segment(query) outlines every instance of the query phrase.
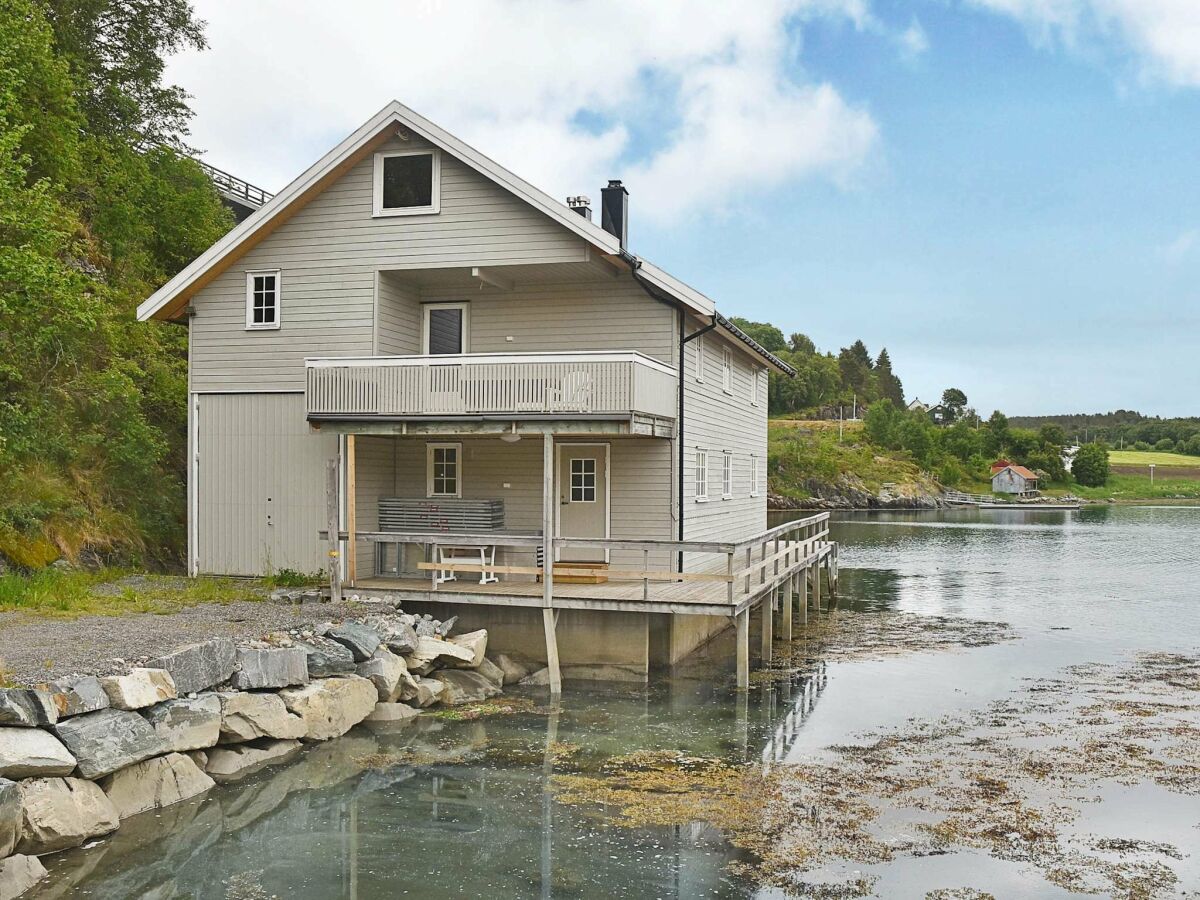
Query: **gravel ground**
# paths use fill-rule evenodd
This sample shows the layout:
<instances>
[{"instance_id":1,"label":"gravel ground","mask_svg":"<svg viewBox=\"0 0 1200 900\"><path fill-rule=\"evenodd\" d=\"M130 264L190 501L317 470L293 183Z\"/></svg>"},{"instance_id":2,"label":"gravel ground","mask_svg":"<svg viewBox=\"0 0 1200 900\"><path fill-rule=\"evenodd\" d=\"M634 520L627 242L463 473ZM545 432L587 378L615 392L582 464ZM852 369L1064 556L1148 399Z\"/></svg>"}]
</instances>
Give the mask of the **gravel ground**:
<instances>
[{"instance_id":1,"label":"gravel ground","mask_svg":"<svg viewBox=\"0 0 1200 900\"><path fill-rule=\"evenodd\" d=\"M34 619L20 613L0 614L0 664L14 682L32 683L74 673L108 674L128 667L114 659L130 662L163 654L182 645L223 635L242 640L259 638L265 632L380 612L395 612L390 605L360 602L294 604L268 601L248 602L242 601L226 604L200 604L169 614L137 614L117 617L91 616L72 620Z\"/></svg>"}]
</instances>

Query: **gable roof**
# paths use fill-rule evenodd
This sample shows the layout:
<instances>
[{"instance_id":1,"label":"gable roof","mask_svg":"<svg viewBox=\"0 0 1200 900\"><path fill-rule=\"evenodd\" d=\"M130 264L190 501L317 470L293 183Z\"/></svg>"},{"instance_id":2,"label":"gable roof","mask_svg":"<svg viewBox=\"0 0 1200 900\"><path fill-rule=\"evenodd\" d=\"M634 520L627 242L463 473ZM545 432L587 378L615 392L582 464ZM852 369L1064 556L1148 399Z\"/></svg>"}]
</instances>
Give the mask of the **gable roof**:
<instances>
[{"instance_id":1,"label":"gable roof","mask_svg":"<svg viewBox=\"0 0 1200 900\"><path fill-rule=\"evenodd\" d=\"M639 278L660 290L695 314L715 318L753 351L785 374L795 374L789 365L760 346L717 313L713 300L651 263L622 251L618 238L394 99L261 207L221 238L137 307L137 320L176 318L192 296L343 174L389 139L397 126L409 129L443 151L450 153L480 174L534 207L608 256L617 257L636 267Z\"/></svg>"},{"instance_id":2,"label":"gable roof","mask_svg":"<svg viewBox=\"0 0 1200 900\"><path fill-rule=\"evenodd\" d=\"M1027 468L1021 465L1011 464L993 473L993 478L997 475L1001 474L1005 471L1011 470L1013 472L1028 480L1037 480L1038 476L1033 472Z\"/></svg>"}]
</instances>

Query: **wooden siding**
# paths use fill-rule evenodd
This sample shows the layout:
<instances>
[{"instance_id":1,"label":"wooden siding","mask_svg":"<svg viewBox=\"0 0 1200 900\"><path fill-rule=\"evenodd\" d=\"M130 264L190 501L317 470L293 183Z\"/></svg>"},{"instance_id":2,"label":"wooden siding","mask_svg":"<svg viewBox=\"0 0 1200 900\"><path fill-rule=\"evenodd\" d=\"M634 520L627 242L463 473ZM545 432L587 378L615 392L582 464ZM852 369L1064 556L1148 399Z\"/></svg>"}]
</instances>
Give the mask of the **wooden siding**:
<instances>
[{"instance_id":1,"label":"wooden siding","mask_svg":"<svg viewBox=\"0 0 1200 900\"><path fill-rule=\"evenodd\" d=\"M388 272L379 272L377 285L374 353L380 355L415 355L421 353L421 314L418 293Z\"/></svg>"},{"instance_id":2,"label":"wooden siding","mask_svg":"<svg viewBox=\"0 0 1200 900\"><path fill-rule=\"evenodd\" d=\"M199 396L195 544L192 549L200 574L259 575L285 568L311 573L326 566L326 548L316 537L325 520L324 480L325 461L337 454L337 436L312 433L304 419L302 394L207 394Z\"/></svg>"},{"instance_id":3,"label":"wooden siding","mask_svg":"<svg viewBox=\"0 0 1200 900\"><path fill-rule=\"evenodd\" d=\"M765 371L745 352L714 330L686 344L683 372L685 391L684 438L684 511L686 540L740 540L767 528L766 490L767 410ZM695 450L708 450L708 501L697 503L695 487ZM722 467L725 450L733 453L733 499L722 499ZM721 370L722 348L729 347L732 368L731 393L723 391ZM759 496L751 497L751 455L759 456ZM704 381L698 381L696 368L699 342L704 342ZM750 403L751 377L755 371L760 379L757 406Z\"/></svg>"},{"instance_id":4,"label":"wooden siding","mask_svg":"<svg viewBox=\"0 0 1200 900\"><path fill-rule=\"evenodd\" d=\"M441 160L441 212L435 215L372 217L373 155L367 156L194 297L192 390L303 390L305 356L370 354L374 348L376 270L584 261L584 242L548 217L443 152ZM281 270L281 328L269 331L245 330L245 272L258 269ZM420 142L392 140L383 149L416 148Z\"/></svg>"}]
</instances>

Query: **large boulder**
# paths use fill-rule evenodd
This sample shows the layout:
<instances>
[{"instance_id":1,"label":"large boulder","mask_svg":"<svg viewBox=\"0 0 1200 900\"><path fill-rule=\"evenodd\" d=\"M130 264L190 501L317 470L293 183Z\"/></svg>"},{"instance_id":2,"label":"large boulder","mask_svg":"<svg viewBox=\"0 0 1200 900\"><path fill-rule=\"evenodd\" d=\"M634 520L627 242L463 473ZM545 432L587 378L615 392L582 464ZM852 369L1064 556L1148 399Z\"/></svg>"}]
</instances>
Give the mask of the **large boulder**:
<instances>
[{"instance_id":1,"label":"large boulder","mask_svg":"<svg viewBox=\"0 0 1200 900\"><path fill-rule=\"evenodd\" d=\"M22 834L17 850L22 853L43 854L78 846L91 838L114 831L119 825L119 818L113 805L102 789L92 781L78 778L38 778L21 782L23 815Z\"/></svg>"},{"instance_id":2,"label":"large boulder","mask_svg":"<svg viewBox=\"0 0 1200 900\"><path fill-rule=\"evenodd\" d=\"M407 655L415 651L417 646L417 635L409 621L407 616L396 616L381 614L366 616L362 623L377 632L380 636L383 645L397 655Z\"/></svg>"},{"instance_id":3,"label":"large boulder","mask_svg":"<svg viewBox=\"0 0 1200 900\"><path fill-rule=\"evenodd\" d=\"M170 673L163 669L149 668L135 668L128 675L106 676L100 679L101 686L108 697L111 707L118 710L134 710L150 706L175 698L177 694L175 685Z\"/></svg>"},{"instance_id":4,"label":"large boulder","mask_svg":"<svg viewBox=\"0 0 1200 900\"><path fill-rule=\"evenodd\" d=\"M534 665L518 655L502 653L494 657L494 663L503 671L504 685L516 684L529 675L534 670Z\"/></svg>"},{"instance_id":5,"label":"large boulder","mask_svg":"<svg viewBox=\"0 0 1200 900\"><path fill-rule=\"evenodd\" d=\"M404 700L420 708L426 708L440 701L445 691L445 684L432 678L420 677L416 679L416 685L412 692L411 696L401 696Z\"/></svg>"},{"instance_id":6,"label":"large boulder","mask_svg":"<svg viewBox=\"0 0 1200 900\"><path fill-rule=\"evenodd\" d=\"M22 817L22 804L19 786L16 782L6 779L0 778L0 858L10 855L14 851L20 836Z\"/></svg>"},{"instance_id":7,"label":"large boulder","mask_svg":"<svg viewBox=\"0 0 1200 900\"><path fill-rule=\"evenodd\" d=\"M402 702L378 702L373 710L364 720L367 725L387 725L410 721L420 714L420 710Z\"/></svg>"},{"instance_id":8,"label":"large boulder","mask_svg":"<svg viewBox=\"0 0 1200 900\"><path fill-rule=\"evenodd\" d=\"M163 739L143 716L135 712L115 709L106 709L65 720L54 726L55 733L77 760L80 774L85 778L96 779L125 767L165 752L166 746Z\"/></svg>"},{"instance_id":9,"label":"large boulder","mask_svg":"<svg viewBox=\"0 0 1200 900\"><path fill-rule=\"evenodd\" d=\"M326 637L344 645L353 655L356 662L363 662L371 658L381 641L380 635L372 628L357 622L347 621L326 631Z\"/></svg>"},{"instance_id":10,"label":"large boulder","mask_svg":"<svg viewBox=\"0 0 1200 900\"><path fill-rule=\"evenodd\" d=\"M75 769L76 759L60 741L53 735L41 730L21 727L0 727L0 777L16 778L64 775L70 774Z\"/></svg>"},{"instance_id":11,"label":"large boulder","mask_svg":"<svg viewBox=\"0 0 1200 900\"><path fill-rule=\"evenodd\" d=\"M490 681L498 689L503 687L504 683L504 672L494 663L489 659L485 657L475 669L476 672Z\"/></svg>"},{"instance_id":12,"label":"large boulder","mask_svg":"<svg viewBox=\"0 0 1200 900\"><path fill-rule=\"evenodd\" d=\"M23 688L0 689L0 726L35 727L54 724L58 717L58 710L49 694L39 690Z\"/></svg>"},{"instance_id":13,"label":"large boulder","mask_svg":"<svg viewBox=\"0 0 1200 900\"><path fill-rule=\"evenodd\" d=\"M70 676L37 685L38 689L47 693L56 707L59 718L83 714L106 708L110 705L108 697L97 677L92 675Z\"/></svg>"},{"instance_id":14,"label":"large boulder","mask_svg":"<svg viewBox=\"0 0 1200 900\"><path fill-rule=\"evenodd\" d=\"M16 855L0 860L0 900L15 900L26 893L48 874L37 856L27 855Z\"/></svg>"},{"instance_id":15,"label":"large boulder","mask_svg":"<svg viewBox=\"0 0 1200 900\"><path fill-rule=\"evenodd\" d=\"M238 690L263 689L274 689L307 683L309 679L306 651L297 647L264 649L242 648L237 650L237 669L231 677L231 685Z\"/></svg>"},{"instance_id":16,"label":"large boulder","mask_svg":"<svg viewBox=\"0 0 1200 900\"><path fill-rule=\"evenodd\" d=\"M294 645L306 652L308 674L310 678L322 678L355 672L355 660L350 650L340 643L324 637L315 636L298 642Z\"/></svg>"},{"instance_id":17,"label":"large boulder","mask_svg":"<svg viewBox=\"0 0 1200 900\"><path fill-rule=\"evenodd\" d=\"M478 630L448 638L449 642L459 646L469 651L471 655L470 660L458 661L448 664L453 667L477 668L482 662L485 657L488 639L488 633L486 629Z\"/></svg>"},{"instance_id":18,"label":"large boulder","mask_svg":"<svg viewBox=\"0 0 1200 900\"><path fill-rule=\"evenodd\" d=\"M377 687L370 681L359 676L344 676L316 681L304 687L287 689L279 693L288 709L302 718L307 728L305 740L326 740L342 735L372 712L378 699Z\"/></svg>"},{"instance_id":19,"label":"large boulder","mask_svg":"<svg viewBox=\"0 0 1200 900\"><path fill-rule=\"evenodd\" d=\"M278 694L264 693L223 692L218 695L220 706L220 744L245 742L262 738L285 739L298 739L306 736L308 730L305 721L298 716L291 714Z\"/></svg>"},{"instance_id":20,"label":"large boulder","mask_svg":"<svg viewBox=\"0 0 1200 900\"><path fill-rule=\"evenodd\" d=\"M228 638L215 638L210 640L181 647L152 661L149 665L170 672L178 693L183 694L199 692L225 681L230 678L236 666L236 651L233 641Z\"/></svg>"},{"instance_id":21,"label":"large boulder","mask_svg":"<svg viewBox=\"0 0 1200 900\"><path fill-rule=\"evenodd\" d=\"M500 688L487 678L475 671L454 669L436 671L432 678L446 686L441 701L451 705L482 701L501 693Z\"/></svg>"},{"instance_id":22,"label":"large boulder","mask_svg":"<svg viewBox=\"0 0 1200 900\"><path fill-rule=\"evenodd\" d=\"M417 650L406 658L408 669L417 675L427 675L435 669L444 666L474 662L474 653L470 649L437 637L422 636L418 638Z\"/></svg>"},{"instance_id":23,"label":"large boulder","mask_svg":"<svg viewBox=\"0 0 1200 900\"><path fill-rule=\"evenodd\" d=\"M379 702L387 702L395 699L408 673L404 659L394 654L381 645L370 659L358 665L357 674L371 681L377 689Z\"/></svg>"},{"instance_id":24,"label":"large boulder","mask_svg":"<svg viewBox=\"0 0 1200 900\"><path fill-rule=\"evenodd\" d=\"M218 783L225 783L238 780L265 767L281 763L298 751L302 745L298 740L279 740L265 739L256 742L216 748L209 753L205 772Z\"/></svg>"},{"instance_id":25,"label":"large boulder","mask_svg":"<svg viewBox=\"0 0 1200 900\"><path fill-rule=\"evenodd\" d=\"M191 698L181 698L165 702L146 709L142 713L162 740L165 751L182 752L214 746L219 738L222 719L222 708L218 696L213 693L203 693Z\"/></svg>"},{"instance_id":26,"label":"large boulder","mask_svg":"<svg viewBox=\"0 0 1200 900\"><path fill-rule=\"evenodd\" d=\"M154 809L165 807L201 794L212 788L216 783L187 756L179 753L171 753L165 756L153 758L123 769L103 779L100 784L121 819Z\"/></svg>"}]
</instances>

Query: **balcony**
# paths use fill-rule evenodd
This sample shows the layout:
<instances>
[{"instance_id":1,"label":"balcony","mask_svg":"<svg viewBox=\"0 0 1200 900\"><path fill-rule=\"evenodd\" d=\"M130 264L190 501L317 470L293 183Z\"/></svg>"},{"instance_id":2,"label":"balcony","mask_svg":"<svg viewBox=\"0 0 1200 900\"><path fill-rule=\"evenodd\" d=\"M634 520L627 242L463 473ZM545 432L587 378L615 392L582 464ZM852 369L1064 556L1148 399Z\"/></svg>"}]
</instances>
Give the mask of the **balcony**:
<instances>
[{"instance_id":1,"label":"balcony","mask_svg":"<svg viewBox=\"0 0 1200 900\"><path fill-rule=\"evenodd\" d=\"M554 419L566 418L628 420L634 432L658 434L657 423L673 423L677 399L676 370L639 352L584 351L563 353L475 354L440 356L395 356L312 358L306 360L306 397L308 417L313 420L387 420L475 418L490 419Z\"/></svg>"}]
</instances>

